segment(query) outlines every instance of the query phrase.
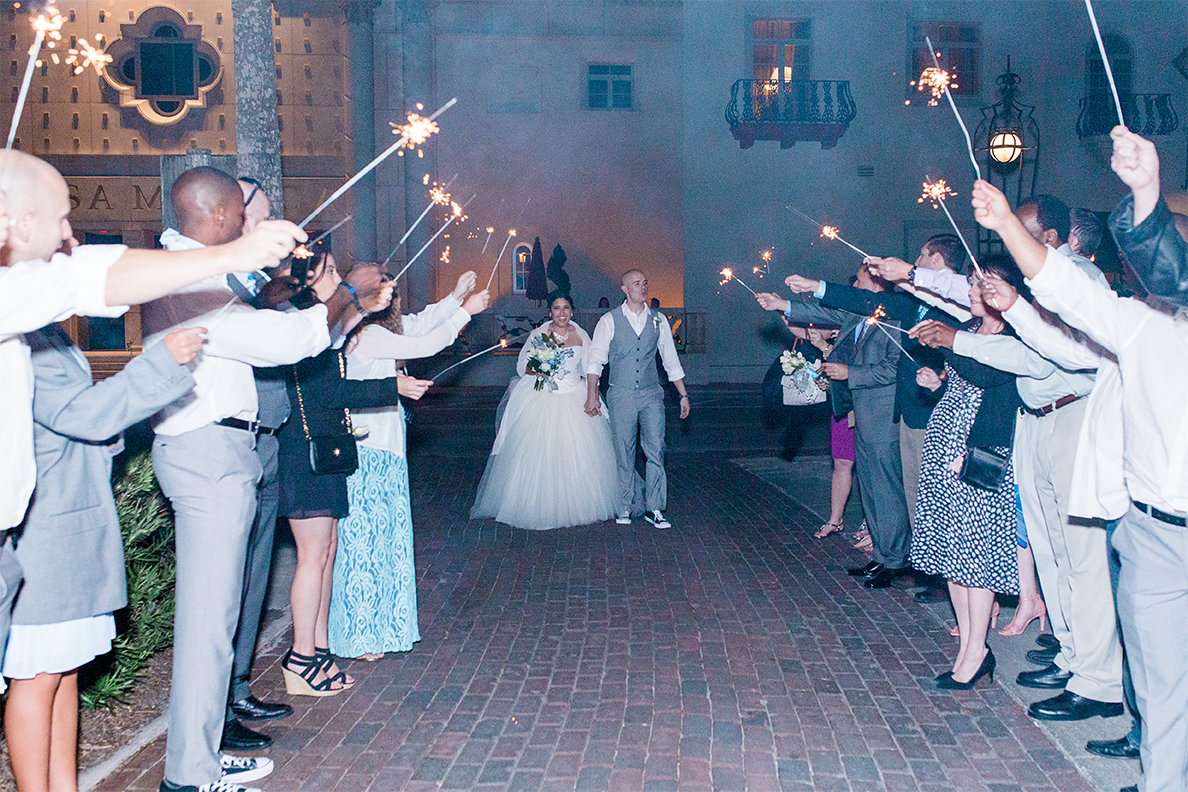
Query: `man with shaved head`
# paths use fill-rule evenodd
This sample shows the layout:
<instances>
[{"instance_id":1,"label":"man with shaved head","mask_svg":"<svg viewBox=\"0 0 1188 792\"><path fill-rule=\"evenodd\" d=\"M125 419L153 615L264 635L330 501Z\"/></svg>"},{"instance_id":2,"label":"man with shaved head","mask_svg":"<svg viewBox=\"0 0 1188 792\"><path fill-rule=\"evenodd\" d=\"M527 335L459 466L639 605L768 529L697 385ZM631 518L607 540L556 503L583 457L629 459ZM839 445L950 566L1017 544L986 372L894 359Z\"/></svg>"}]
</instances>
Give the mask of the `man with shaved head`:
<instances>
[{"instance_id":1,"label":"man with shaved head","mask_svg":"<svg viewBox=\"0 0 1188 792\"><path fill-rule=\"evenodd\" d=\"M233 244L184 254L131 250L124 246L85 246L69 251L72 233L67 217L70 209L69 191L62 177L49 164L22 152L4 151L0 153L0 384L0 524L3 534L21 522L36 479L31 411L32 375L29 350L21 335L73 315L119 316L129 305L151 300L212 275L230 272L249 263L252 268L274 265L306 234L291 223L269 223ZM7 632L12 598L19 580L19 572L6 535L0 549L0 631Z\"/></svg>"},{"instance_id":2,"label":"man with shaved head","mask_svg":"<svg viewBox=\"0 0 1188 792\"><path fill-rule=\"evenodd\" d=\"M611 366L607 399L620 485L620 502L616 518L617 524L630 524L633 513L643 512L645 519L657 528L671 527L663 512L667 505L667 484L664 466L665 428L664 394L659 379L655 358L658 350L667 375L680 394L680 418L685 420L690 410L690 400L684 384L684 373L679 361L667 318L657 310L648 306L648 280L641 271L632 268L621 276L621 288L626 298L621 308L608 312L599 320L592 338L587 367L588 394L585 409L589 416L600 415L599 380L605 365L609 362ZM642 447L646 460L646 482L636 471L636 444Z\"/></svg>"},{"instance_id":3,"label":"man with shaved head","mask_svg":"<svg viewBox=\"0 0 1188 792\"><path fill-rule=\"evenodd\" d=\"M175 512L177 572L173 671L163 792L237 789L236 784L260 778L271 772L272 760L220 756L232 664L233 640L239 618L248 541L255 514L262 467L256 451L258 433L274 434L279 427L261 425L253 367L290 365L329 346L331 328L361 320L364 304L386 302L380 275L376 268L357 268L329 301L298 311L258 310L240 299L243 284L233 275L218 275L144 306L143 317L147 347L176 327L200 325L209 328L203 353L190 365L197 385L190 395L162 411L154 419L153 463L156 475ZM236 178L205 165L185 172L173 183L171 194L179 229L166 229L160 240L168 250L198 250L235 240L243 233L245 196Z\"/></svg>"}]
</instances>

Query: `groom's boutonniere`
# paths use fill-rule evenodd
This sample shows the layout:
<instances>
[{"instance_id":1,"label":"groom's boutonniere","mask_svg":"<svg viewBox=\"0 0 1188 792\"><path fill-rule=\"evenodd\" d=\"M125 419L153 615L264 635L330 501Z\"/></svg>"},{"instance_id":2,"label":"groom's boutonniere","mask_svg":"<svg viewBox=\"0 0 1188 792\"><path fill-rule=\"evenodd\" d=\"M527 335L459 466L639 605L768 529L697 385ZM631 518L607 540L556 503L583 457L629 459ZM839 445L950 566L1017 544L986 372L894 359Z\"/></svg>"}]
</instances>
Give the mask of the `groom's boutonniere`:
<instances>
[{"instance_id":1,"label":"groom's boutonniere","mask_svg":"<svg viewBox=\"0 0 1188 792\"><path fill-rule=\"evenodd\" d=\"M659 313L653 313L652 321L655 329L658 330L661 328L662 318Z\"/></svg>"}]
</instances>

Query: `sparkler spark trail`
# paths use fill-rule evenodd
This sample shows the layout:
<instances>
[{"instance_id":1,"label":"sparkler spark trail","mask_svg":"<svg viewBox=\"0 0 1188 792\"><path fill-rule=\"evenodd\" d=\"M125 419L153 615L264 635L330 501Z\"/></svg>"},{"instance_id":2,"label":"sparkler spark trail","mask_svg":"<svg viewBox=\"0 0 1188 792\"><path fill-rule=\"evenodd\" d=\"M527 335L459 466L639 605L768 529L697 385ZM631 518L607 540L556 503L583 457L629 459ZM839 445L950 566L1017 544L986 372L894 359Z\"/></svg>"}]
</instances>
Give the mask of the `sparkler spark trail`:
<instances>
[{"instance_id":1,"label":"sparkler spark trail","mask_svg":"<svg viewBox=\"0 0 1188 792\"><path fill-rule=\"evenodd\" d=\"M1085 0L1085 4L1110 87L1120 126L1126 126L1118 93L1112 71L1095 15L1091 0Z\"/></svg>"},{"instance_id":2,"label":"sparkler spark trail","mask_svg":"<svg viewBox=\"0 0 1188 792\"><path fill-rule=\"evenodd\" d=\"M944 199L946 195L955 196L955 192L946 184L945 180L941 179L934 182L924 182L922 194L917 203L931 202L934 208L938 205L943 209L969 257L979 277L985 277L973 253L948 209Z\"/></svg>"},{"instance_id":3,"label":"sparkler spark trail","mask_svg":"<svg viewBox=\"0 0 1188 792\"><path fill-rule=\"evenodd\" d=\"M953 99L946 79L943 89L945 95L965 137L970 159L974 167L977 178L981 179L981 173L975 155L969 132ZM935 67L938 71L943 72L939 63L936 52L931 42L930 37L926 35L926 42Z\"/></svg>"},{"instance_id":4,"label":"sparkler spark trail","mask_svg":"<svg viewBox=\"0 0 1188 792\"><path fill-rule=\"evenodd\" d=\"M91 46L86 39L77 39L76 47L68 49L69 56L65 59L65 63L73 66L75 75L80 74L88 68L94 68L96 74L101 76L107 64L111 63L114 58L96 46ZM96 38L97 44L102 40L102 34L98 34Z\"/></svg>"},{"instance_id":5,"label":"sparkler spark trail","mask_svg":"<svg viewBox=\"0 0 1188 792\"><path fill-rule=\"evenodd\" d=\"M477 197L473 195L464 205L460 206L456 203L452 203L452 213L442 226L406 264L393 279L394 281L399 279L415 261L448 227L452 222L466 219L463 213L466 207Z\"/></svg>"},{"instance_id":6,"label":"sparkler spark trail","mask_svg":"<svg viewBox=\"0 0 1188 792\"><path fill-rule=\"evenodd\" d=\"M912 81L910 85L915 85L919 91L928 91L930 96L927 106L937 106L939 97L944 95L946 89L950 87L957 88L957 84L952 82L951 74L935 66L925 68L918 81ZM909 99L905 104L911 104Z\"/></svg>"},{"instance_id":7,"label":"sparkler spark trail","mask_svg":"<svg viewBox=\"0 0 1188 792\"><path fill-rule=\"evenodd\" d=\"M502 348L507 348L509 341L522 335L524 331L520 331L511 336L502 337L499 342L481 351L463 359L443 370L430 379L434 382L448 372L461 365L494 350Z\"/></svg>"},{"instance_id":8,"label":"sparkler spark trail","mask_svg":"<svg viewBox=\"0 0 1188 792\"><path fill-rule=\"evenodd\" d=\"M516 236L516 229L509 229L508 236L500 252L488 281L486 288L489 289L492 281L497 271L503 254L512 238Z\"/></svg>"},{"instance_id":9,"label":"sparkler spark trail","mask_svg":"<svg viewBox=\"0 0 1188 792\"><path fill-rule=\"evenodd\" d=\"M61 38L60 30L65 20L51 3L42 13L31 20L32 27L35 33L34 41L29 51L29 58L16 102L5 149L11 150L22 113L33 73L34 67L40 64L38 56L43 44L48 39L47 49L53 48Z\"/></svg>"},{"instance_id":10,"label":"sparkler spark trail","mask_svg":"<svg viewBox=\"0 0 1188 792\"><path fill-rule=\"evenodd\" d=\"M303 228L326 208L340 197L362 178L392 154L407 144L411 137L403 136L369 163L330 196L298 225ZM457 102L457 98L452 98L430 116L419 120L413 129L408 131L419 135L423 133L428 134L437 130L437 125L433 123L431 132L425 133L428 124L420 122L432 122L443 113ZM400 131L405 131L405 126L396 128ZM414 126L410 117L410 126Z\"/></svg>"},{"instance_id":11,"label":"sparkler spark trail","mask_svg":"<svg viewBox=\"0 0 1188 792\"><path fill-rule=\"evenodd\" d=\"M727 267L722 269L720 272L723 278L719 285L723 285L732 280L733 280L741 285L754 295L758 296L752 288L735 276L732 269Z\"/></svg>"},{"instance_id":12,"label":"sparkler spark trail","mask_svg":"<svg viewBox=\"0 0 1188 792\"><path fill-rule=\"evenodd\" d=\"M865 258L870 256L865 252L839 236L836 227L821 224L794 207L789 205L785 207L790 210L811 224L820 228L820 236L826 238L842 242L853 250L861 255Z\"/></svg>"}]
</instances>

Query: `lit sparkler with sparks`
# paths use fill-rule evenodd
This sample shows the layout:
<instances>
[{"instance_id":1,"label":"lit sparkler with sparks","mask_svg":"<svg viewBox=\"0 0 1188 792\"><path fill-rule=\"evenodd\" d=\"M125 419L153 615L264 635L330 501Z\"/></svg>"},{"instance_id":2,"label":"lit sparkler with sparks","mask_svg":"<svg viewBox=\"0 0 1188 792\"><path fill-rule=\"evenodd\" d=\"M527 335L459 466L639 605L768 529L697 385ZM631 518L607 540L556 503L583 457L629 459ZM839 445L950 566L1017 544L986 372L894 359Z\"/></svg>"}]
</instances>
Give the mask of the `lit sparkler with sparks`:
<instances>
[{"instance_id":1,"label":"lit sparkler with sparks","mask_svg":"<svg viewBox=\"0 0 1188 792\"><path fill-rule=\"evenodd\" d=\"M314 254L312 248L323 240L336 230L352 220L354 216L348 215L315 238L310 242L301 244L296 247L291 254L294 258L303 259L311 258Z\"/></svg>"},{"instance_id":2,"label":"lit sparkler with sparks","mask_svg":"<svg viewBox=\"0 0 1188 792\"><path fill-rule=\"evenodd\" d=\"M967 147L970 159L974 167L977 178L981 180L981 172L977 162L969 132L952 97L948 79L942 81L941 88L961 128L967 143ZM925 36L926 42L936 70L944 73L938 60L937 53L932 44L929 36Z\"/></svg>"},{"instance_id":3,"label":"lit sparkler with sparks","mask_svg":"<svg viewBox=\"0 0 1188 792\"><path fill-rule=\"evenodd\" d=\"M418 156L423 157L423 153L419 148L431 135L439 131L439 127L432 117L427 118L415 113L408 113L406 124L389 123L392 128L393 134L399 134L404 142L402 148L410 150L418 150ZM416 110L422 110L424 105L417 103ZM399 150L398 155L403 156L403 150Z\"/></svg>"},{"instance_id":4,"label":"lit sparkler with sparks","mask_svg":"<svg viewBox=\"0 0 1188 792\"><path fill-rule=\"evenodd\" d=\"M481 351L459 361L443 370L430 379L434 382L448 372L467 362L471 361L494 350L508 347L510 338L506 335L497 343ZM523 334L523 330L515 334L516 339Z\"/></svg>"},{"instance_id":5,"label":"lit sparkler with sparks","mask_svg":"<svg viewBox=\"0 0 1188 792\"><path fill-rule=\"evenodd\" d=\"M439 229L423 246L418 252L411 257L402 269L398 272L393 280L396 280L404 274L407 270L449 226L456 221L461 222L466 219L464 212L465 208L477 197L473 194L466 204L460 206L455 202L451 202L451 213L445 222Z\"/></svg>"},{"instance_id":6,"label":"lit sparkler with sparks","mask_svg":"<svg viewBox=\"0 0 1188 792\"><path fill-rule=\"evenodd\" d=\"M875 312L865 320L868 325L879 327L888 337L901 351L906 357L914 363L917 362L900 342L886 329L893 326L885 324L881 319L887 317L883 305L879 305ZM894 329L904 332L901 328L894 327Z\"/></svg>"},{"instance_id":7,"label":"lit sparkler with sparks","mask_svg":"<svg viewBox=\"0 0 1188 792\"><path fill-rule=\"evenodd\" d=\"M742 281L736 276L731 268L727 267L722 269L720 273L723 278L718 285L723 285L732 280L740 284L754 295L757 293L752 288Z\"/></svg>"},{"instance_id":8,"label":"lit sparkler with sparks","mask_svg":"<svg viewBox=\"0 0 1188 792\"><path fill-rule=\"evenodd\" d=\"M420 143L438 129L435 119L456 103L458 99L452 98L426 119L416 115L417 121L413 123L413 117L417 114L409 114L409 124L396 127L393 132L405 133L399 139L352 177L332 194L298 225L303 228L326 208L345 193L367 174L392 154L396 152L416 136Z\"/></svg>"},{"instance_id":9,"label":"lit sparkler with sparks","mask_svg":"<svg viewBox=\"0 0 1188 792\"><path fill-rule=\"evenodd\" d=\"M955 192L950 188L942 178L932 182L924 181L922 194L917 203L930 202L934 208L939 204L945 213L968 255L979 277L985 277L973 253L947 207L944 199L948 196L956 196Z\"/></svg>"},{"instance_id":10,"label":"lit sparkler with sparks","mask_svg":"<svg viewBox=\"0 0 1188 792\"><path fill-rule=\"evenodd\" d=\"M430 203L416 220L406 231L397 244L383 261L381 266L386 266L401 246L435 205L445 206L450 204L450 194L446 191L457 177L456 173L444 186L434 183L434 187L430 190ZM423 184L429 184L429 174L424 174Z\"/></svg>"},{"instance_id":11,"label":"lit sparkler with sparks","mask_svg":"<svg viewBox=\"0 0 1188 792\"><path fill-rule=\"evenodd\" d=\"M48 49L52 49L61 38L60 31L65 19L51 3L42 13L34 17L31 22L35 37L29 52L29 58L18 94L5 149L10 150L13 144L33 74L34 67L42 64L38 57L43 44Z\"/></svg>"},{"instance_id":12,"label":"lit sparkler with sparks","mask_svg":"<svg viewBox=\"0 0 1188 792\"><path fill-rule=\"evenodd\" d=\"M512 238L516 237L516 229L513 228L508 230L508 235L497 259L488 281L486 288L489 289L492 281L498 270L499 264L506 249Z\"/></svg>"},{"instance_id":13,"label":"lit sparkler with sparks","mask_svg":"<svg viewBox=\"0 0 1188 792\"><path fill-rule=\"evenodd\" d=\"M909 84L916 86L918 91L928 91L929 97L928 106L937 106L939 98L945 94L946 89L959 87L957 83L953 82L950 73L936 66L931 66L924 69L917 81L913 81ZM910 98L904 104L910 104Z\"/></svg>"},{"instance_id":14,"label":"lit sparkler with sparks","mask_svg":"<svg viewBox=\"0 0 1188 792\"><path fill-rule=\"evenodd\" d=\"M829 239L839 241L864 257L865 258L870 255L838 235L838 230L836 227L818 223L818 222L792 206L785 206L790 210L811 224L820 228L820 236Z\"/></svg>"},{"instance_id":15,"label":"lit sparkler with sparks","mask_svg":"<svg viewBox=\"0 0 1188 792\"><path fill-rule=\"evenodd\" d=\"M480 254L484 254L486 249L494 230L494 227L487 227L486 232L487 232L487 236Z\"/></svg>"},{"instance_id":16,"label":"lit sparkler with sparks","mask_svg":"<svg viewBox=\"0 0 1188 792\"><path fill-rule=\"evenodd\" d=\"M90 45L86 40L81 38L76 41L76 46L69 49L65 63L73 66L74 74L79 75L88 68L94 68L96 74L101 76L107 64L111 63L113 58L97 46ZM101 44L102 34L96 34L96 43Z\"/></svg>"}]
</instances>

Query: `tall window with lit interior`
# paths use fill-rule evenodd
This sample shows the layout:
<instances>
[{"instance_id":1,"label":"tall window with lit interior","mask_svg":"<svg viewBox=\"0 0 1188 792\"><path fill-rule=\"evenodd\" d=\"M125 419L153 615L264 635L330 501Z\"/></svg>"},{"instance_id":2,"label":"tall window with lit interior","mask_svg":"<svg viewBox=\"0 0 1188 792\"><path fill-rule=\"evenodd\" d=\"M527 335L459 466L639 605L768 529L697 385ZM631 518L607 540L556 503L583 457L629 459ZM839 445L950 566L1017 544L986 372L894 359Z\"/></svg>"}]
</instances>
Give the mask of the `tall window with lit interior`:
<instances>
[{"instance_id":1,"label":"tall window with lit interior","mask_svg":"<svg viewBox=\"0 0 1188 792\"><path fill-rule=\"evenodd\" d=\"M589 64L587 75L587 108L597 110L633 110L632 66L625 64Z\"/></svg>"},{"instance_id":2,"label":"tall window with lit interior","mask_svg":"<svg viewBox=\"0 0 1188 792\"><path fill-rule=\"evenodd\" d=\"M521 244L516 246L513 252L513 291L516 293L525 293L528 279L528 270L531 257L531 247L525 244Z\"/></svg>"},{"instance_id":3,"label":"tall window with lit interior","mask_svg":"<svg viewBox=\"0 0 1188 792\"><path fill-rule=\"evenodd\" d=\"M753 19L750 25L752 76L754 80L780 82L809 79L809 64L810 20Z\"/></svg>"},{"instance_id":4,"label":"tall window with lit interior","mask_svg":"<svg viewBox=\"0 0 1188 792\"><path fill-rule=\"evenodd\" d=\"M950 93L954 96L977 96L979 92L980 28L975 24L940 22L915 22L910 25L911 33L907 79L908 85L908 98L911 104L926 104L926 101L917 101L920 95L915 84L926 70L935 67L927 43L927 38L931 41L941 68L950 74Z\"/></svg>"}]
</instances>

